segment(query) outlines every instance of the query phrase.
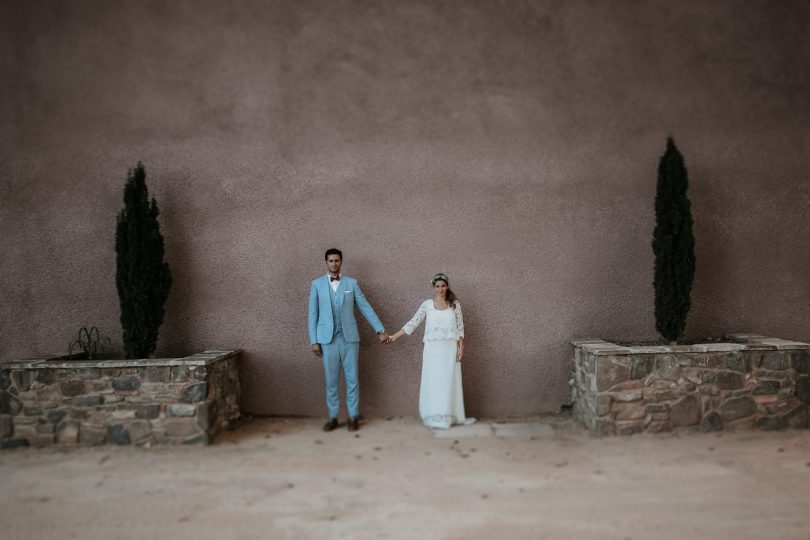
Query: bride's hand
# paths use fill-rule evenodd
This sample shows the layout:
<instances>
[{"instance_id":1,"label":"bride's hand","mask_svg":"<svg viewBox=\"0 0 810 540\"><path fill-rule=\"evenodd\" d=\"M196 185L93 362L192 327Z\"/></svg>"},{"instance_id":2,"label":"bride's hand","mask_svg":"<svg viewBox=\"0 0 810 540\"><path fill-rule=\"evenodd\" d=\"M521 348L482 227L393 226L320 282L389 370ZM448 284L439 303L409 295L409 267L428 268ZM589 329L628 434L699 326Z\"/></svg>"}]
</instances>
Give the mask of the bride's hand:
<instances>
[{"instance_id":1,"label":"bride's hand","mask_svg":"<svg viewBox=\"0 0 810 540\"><path fill-rule=\"evenodd\" d=\"M463 346L460 346L458 349L456 361L460 363L463 360L464 352Z\"/></svg>"}]
</instances>

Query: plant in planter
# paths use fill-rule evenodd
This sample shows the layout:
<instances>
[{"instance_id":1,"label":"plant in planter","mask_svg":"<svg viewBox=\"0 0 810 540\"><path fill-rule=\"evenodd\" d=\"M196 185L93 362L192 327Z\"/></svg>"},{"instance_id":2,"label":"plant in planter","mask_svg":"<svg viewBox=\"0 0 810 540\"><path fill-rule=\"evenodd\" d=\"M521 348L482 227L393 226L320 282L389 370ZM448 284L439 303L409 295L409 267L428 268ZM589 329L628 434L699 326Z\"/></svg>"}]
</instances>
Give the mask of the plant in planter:
<instances>
[{"instance_id":1,"label":"plant in planter","mask_svg":"<svg viewBox=\"0 0 810 540\"><path fill-rule=\"evenodd\" d=\"M155 351L159 329L163 321L165 304L172 281L170 269L164 258L164 243L158 220L158 207L154 197L149 200L143 165L140 161L135 169L129 171L124 191L124 207L117 217L116 240L116 282L120 304L125 358L147 358Z\"/></svg>"},{"instance_id":2,"label":"plant in planter","mask_svg":"<svg viewBox=\"0 0 810 540\"><path fill-rule=\"evenodd\" d=\"M659 162L655 206L656 223L652 245L655 257L654 277L656 329L666 342L658 345L619 344L597 339L573 340L572 402L575 418L594 435L628 435L641 432L746 430L761 429L807 428L810 420L810 344L753 334L730 334L722 341L710 340L696 344L676 344L684 332L695 268L693 225L690 202L687 196L688 178L683 158L671 137Z\"/></svg>"},{"instance_id":3,"label":"plant in planter","mask_svg":"<svg viewBox=\"0 0 810 540\"><path fill-rule=\"evenodd\" d=\"M688 177L683 158L671 137L667 140L667 148L659 163L655 207L656 224L654 231L652 245L655 257L654 279L656 328L663 338L671 344L675 344L678 339L683 336L687 315L690 308L690 297L695 267L693 224L690 201L687 194L688 184Z\"/></svg>"}]
</instances>

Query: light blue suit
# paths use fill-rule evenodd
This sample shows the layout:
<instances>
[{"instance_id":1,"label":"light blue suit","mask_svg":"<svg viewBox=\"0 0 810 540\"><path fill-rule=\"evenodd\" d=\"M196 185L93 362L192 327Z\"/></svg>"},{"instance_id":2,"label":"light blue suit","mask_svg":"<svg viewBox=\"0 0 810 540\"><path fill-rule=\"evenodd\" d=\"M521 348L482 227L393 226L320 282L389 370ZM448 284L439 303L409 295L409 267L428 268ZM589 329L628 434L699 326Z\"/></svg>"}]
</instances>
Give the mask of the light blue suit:
<instances>
[{"instance_id":1,"label":"light blue suit","mask_svg":"<svg viewBox=\"0 0 810 540\"><path fill-rule=\"evenodd\" d=\"M356 279L342 275L336 292L332 291L328 274L314 280L311 285L309 301L308 319L309 340L311 345L320 344L322 348L326 380L326 397L330 418L336 418L339 411L339 395L338 390L340 370L342 366L346 385L346 397L348 413L351 418L359 414L359 397L358 366L360 337L354 310L355 304L376 333L384 330L383 325L362 292Z\"/></svg>"}]
</instances>

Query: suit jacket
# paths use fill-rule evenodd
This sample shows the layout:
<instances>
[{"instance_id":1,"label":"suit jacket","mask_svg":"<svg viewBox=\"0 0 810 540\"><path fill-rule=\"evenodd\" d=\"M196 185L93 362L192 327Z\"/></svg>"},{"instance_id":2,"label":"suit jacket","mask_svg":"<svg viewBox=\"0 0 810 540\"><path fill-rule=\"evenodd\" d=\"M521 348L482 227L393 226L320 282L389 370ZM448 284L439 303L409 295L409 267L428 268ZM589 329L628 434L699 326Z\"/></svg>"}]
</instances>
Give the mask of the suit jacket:
<instances>
[{"instance_id":1,"label":"suit jacket","mask_svg":"<svg viewBox=\"0 0 810 540\"><path fill-rule=\"evenodd\" d=\"M384 327L371 306L363 294L356 279L341 274L337 294L337 305L344 339L348 342L360 342L360 336L354 312L355 304L359 308L360 312L377 333L383 331ZM331 342L335 331L330 294L331 289L328 275L324 275L312 281L309 298L308 325L310 344L327 344Z\"/></svg>"}]
</instances>

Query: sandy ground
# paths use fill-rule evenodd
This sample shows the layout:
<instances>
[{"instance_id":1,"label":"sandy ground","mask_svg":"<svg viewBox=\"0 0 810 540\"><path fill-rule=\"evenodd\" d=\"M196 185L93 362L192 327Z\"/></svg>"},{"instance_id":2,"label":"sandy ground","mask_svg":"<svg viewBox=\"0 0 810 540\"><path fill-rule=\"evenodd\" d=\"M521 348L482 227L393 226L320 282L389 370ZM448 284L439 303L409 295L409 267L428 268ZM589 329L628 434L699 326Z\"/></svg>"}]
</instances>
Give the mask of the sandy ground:
<instances>
[{"instance_id":1,"label":"sandy ground","mask_svg":"<svg viewBox=\"0 0 810 540\"><path fill-rule=\"evenodd\" d=\"M563 417L546 417L505 424L486 422L435 434L412 419L370 419L356 435L343 429L327 434L320 430L322 420L256 418L223 435L210 447L147 448L23 449L0 452L0 537L5 540L59 538L104 539L144 538L293 539L325 538L516 539L810 539L810 432L640 436L596 440L588 438Z\"/></svg>"}]
</instances>

